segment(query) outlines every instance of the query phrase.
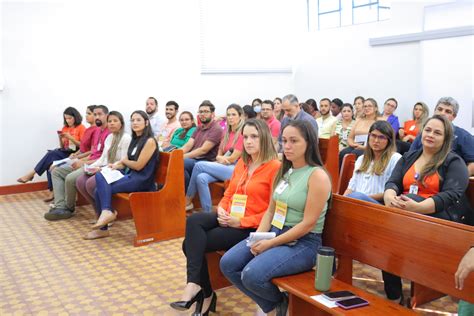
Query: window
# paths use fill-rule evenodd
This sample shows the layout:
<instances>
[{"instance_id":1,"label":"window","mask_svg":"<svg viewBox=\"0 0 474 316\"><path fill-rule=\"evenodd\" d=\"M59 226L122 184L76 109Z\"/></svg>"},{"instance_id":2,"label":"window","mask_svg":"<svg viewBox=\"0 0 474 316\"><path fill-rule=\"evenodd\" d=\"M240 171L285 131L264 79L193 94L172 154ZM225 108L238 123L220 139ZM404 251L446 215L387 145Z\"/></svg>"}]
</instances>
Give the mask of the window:
<instances>
[{"instance_id":1,"label":"window","mask_svg":"<svg viewBox=\"0 0 474 316\"><path fill-rule=\"evenodd\" d=\"M309 20L316 20L318 23L312 23L311 29L315 29L319 30L363 23L386 20L390 18L390 0L313 0L317 2L315 10L311 10L312 5L307 5L310 9L308 13L309 15ZM308 0L309 4L311 0Z\"/></svg>"}]
</instances>

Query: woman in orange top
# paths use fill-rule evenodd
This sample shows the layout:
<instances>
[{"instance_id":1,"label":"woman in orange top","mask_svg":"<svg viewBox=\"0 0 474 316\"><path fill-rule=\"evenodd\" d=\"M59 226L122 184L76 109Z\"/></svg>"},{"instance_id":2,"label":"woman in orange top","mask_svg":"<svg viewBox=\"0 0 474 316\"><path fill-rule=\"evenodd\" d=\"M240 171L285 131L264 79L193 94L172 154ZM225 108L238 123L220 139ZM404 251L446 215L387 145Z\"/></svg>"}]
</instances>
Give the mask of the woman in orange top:
<instances>
[{"instance_id":1,"label":"woman in orange top","mask_svg":"<svg viewBox=\"0 0 474 316\"><path fill-rule=\"evenodd\" d=\"M413 120L409 120L404 123L404 127L399 129L399 135L401 140L405 142L413 142L417 135L421 127L429 116L429 110L426 104L422 102L417 102L413 108L412 116Z\"/></svg>"},{"instance_id":2,"label":"woman in orange top","mask_svg":"<svg viewBox=\"0 0 474 316\"><path fill-rule=\"evenodd\" d=\"M406 153L398 162L385 186L384 199L384 205L423 214L428 214L435 217L458 222L467 223L470 207L464 195L469 182L468 170L463 160L456 154L450 151L454 132L451 123L445 116L435 115L426 121L423 127L421 139L423 146L421 150ZM402 285L399 277L383 271L384 286L388 299L397 300L402 296Z\"/></svg>"},{"instance_id":3,"label":"woman in orange top","mask_svg":"<svg viewBox=\"0 0 474 316\"><path fill-rule=\"evenodd\" d=\"M52 184L49 169L53 161L66 158L71 154L75 152L79 149L80 141L86 129L84 125L82 125L82 116L74 107L67 107L63 113L64 126L61 131L57 131L59 140L59 148L52 150L48 150L48 151L39 162L32 171L17 179L18 182L25 183L33 180L35 174L41 175L46 171L48 171L47 175L48 177L48 189L52 190Z\"/></svg>"},{"instance_id":4,"label":"woman in orange top","mask_svg":"<svg viewBox=\"0 0 474 316\"><path fill-rule=\"evenodd\" d=\"M277 159L277 154L274 148L270 131L267 125L262 120L250 119L244 124L242 131L244 142L244 150L241 158L237 163L223 198L219 204L217 213L200 213L192 215L187 219L185 239L183 243L183 250L187 259L187 282L180 301L171 303L172 307L179 310L189 309L193 303L197 301L196 313L210 310L215 311L216 295L212 290L209 278L205 253L220 250L227 250L242 240L248 237L249 233L256 230L269 204L272 192L273 180L280 167L280 163Z\"/></svg>"}]
</instances>

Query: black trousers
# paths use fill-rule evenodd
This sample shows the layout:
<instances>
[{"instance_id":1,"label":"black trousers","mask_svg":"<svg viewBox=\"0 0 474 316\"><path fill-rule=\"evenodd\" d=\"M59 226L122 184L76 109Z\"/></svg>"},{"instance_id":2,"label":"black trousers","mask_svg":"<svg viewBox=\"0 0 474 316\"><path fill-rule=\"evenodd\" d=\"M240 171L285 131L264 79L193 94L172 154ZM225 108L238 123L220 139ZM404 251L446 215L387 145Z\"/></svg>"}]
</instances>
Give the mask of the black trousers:
<instances>
[{"instance_id":1,"label":"black trousers","mask_svg":"<svg viewBox=\"0 0 474 316\"><path fill-rule=\"evenodd\" d=\"M187 283L192 282L200 285L203 289L205 297L209 297L212 293L212 287L210 283L208 268L205 253L221 250L227 250L249 236L250 232L256 231L253 229L242 229L219 226L216 213L200 213L194 214L187 218L185 239L183 243L183 251L187 259Z\"/></svg>"}]
</instances>

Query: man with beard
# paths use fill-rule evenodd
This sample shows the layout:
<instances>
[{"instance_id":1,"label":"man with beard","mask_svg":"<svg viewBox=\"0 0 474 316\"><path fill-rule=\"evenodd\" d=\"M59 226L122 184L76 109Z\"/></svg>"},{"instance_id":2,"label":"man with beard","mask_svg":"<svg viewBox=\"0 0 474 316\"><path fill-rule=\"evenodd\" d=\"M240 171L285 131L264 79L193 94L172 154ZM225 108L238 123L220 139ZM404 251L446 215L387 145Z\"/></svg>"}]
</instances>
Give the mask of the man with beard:
<instances>
[{"instance_id":1,"label":"man with beard","mask_svg":"<svg viewBox=\"0 0 474 316\"><path fill-rule=\"evenodd\" d=\"M153 97L149 97L146 102L146 113L148 114L150 122L151 127L154 135L157 140L161 134L161 129L162 125L166 123L164 119L158 113L158 103L157 99Z\"/></svg>"},{"instance_id":2,"label":"man with beard","mask_svg":"<svg viewBox=\"0 0 474 316\"><path fill-rule=\"evenodd\" d=\"M261 118L265 121L271 132L272 137L274 145L277 145L278 141L278 137L280 132L281 125L280 121L277 120L274 115L274 103L270 100L266 100L262 102L261 109Z\"/></svg>"},{"instance_id":3,"label":"man with beard","mask_svg":"<svg viewBox=\"0 0 474 316\"><path fill-rule=\"evenodd\" d=\"M201 123L189 140L182 148L184 153L185 189L187 190L195 163L202 160L209 161L215 161L222 136L223 131L219 124L214 120L215 116L215 107L209 100L204 100L199 107L199 119Z\"/></svg>"},{"instance_id":4,"label":"man with beard","mask_svg":"<svg viewBox=\"0 0 474 316\"><path fill-rule=\"evenodd\" d=\"M337 118L331 115L331 100L327 98L323 98L320 102L320 112L321 116L317 119L316 120L318 124L319 130L319 138L323 138L327 139L330 137L331 133L332 130L337 121Z\"/></svg>"},{"instance_id":5,"label":"man with beard","mask_svg":"<svg viewBox=\"0 0 474 316\"><path fill-rule=\"evenodd\" d=\"M174 132L177 128L181 127L179 122L176 117L178 112L179 106L176 101L170 101L166 103L165 114L168 121L164 123L161 127L161 136L159 140L161 142L160 146L163 148L170 146L171 139Z\"/></svg>"},{"instance_id":6,"label":"man with beard","mask_svg":"<svg viewBox=\"0 0 474 316\"><path fill-rule=\"evenodd\" d=\"M97 105L93 112L97 129L93 132L91 150L90 154L80 159L75 159L70 163L60 166L56 166L52 171L52 178L54 197L54 206L48 212L44 214L45 219L52 221L56 220L67 219L73 216L75 207L76 197L76 179L84 173L84 165L92 163L99 158L102 154L104 147L105 140L109 133L107 126L107 120L108 108L104 105Z\"/></svg>"}]
</instances>

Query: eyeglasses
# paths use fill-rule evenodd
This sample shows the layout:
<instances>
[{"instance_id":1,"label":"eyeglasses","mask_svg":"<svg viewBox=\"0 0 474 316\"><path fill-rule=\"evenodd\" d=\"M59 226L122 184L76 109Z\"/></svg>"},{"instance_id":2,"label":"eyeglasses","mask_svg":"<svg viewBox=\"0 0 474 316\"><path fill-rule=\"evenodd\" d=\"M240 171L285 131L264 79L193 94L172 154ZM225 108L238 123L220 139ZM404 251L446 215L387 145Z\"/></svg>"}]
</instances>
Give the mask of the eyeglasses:
<instances>
[{"instance_id":1,"label":"eyeglasses","mask_svg":"<svg viewBox=\"0 0 474 316\"><path fill-rule=\"evenodd\" d=\"M363 108L372 108L375 106L373 105L363 105Z\"/></svg>"},{"instance_id":2,"label":"eyeglasses","mask_svg":"<svg viewBox=\"0 0 474 316\"><path fill-rule=\"evenodd\" d=\"M384 141L388 141L388 137L387 137L384 135L379 135L372 133L370 133L369 136L374 140Z\"/></svg>"},{"instance_id":3,"label":"eyeglasses","mask_svg":"<svg viewBox=\"0 0 474 316\"><path fill-rule=\"evenodd\" d=\"M197 113L200 114L208 114L212 112L209 110L201 110Z\"/></svg>"}]
</instances>

